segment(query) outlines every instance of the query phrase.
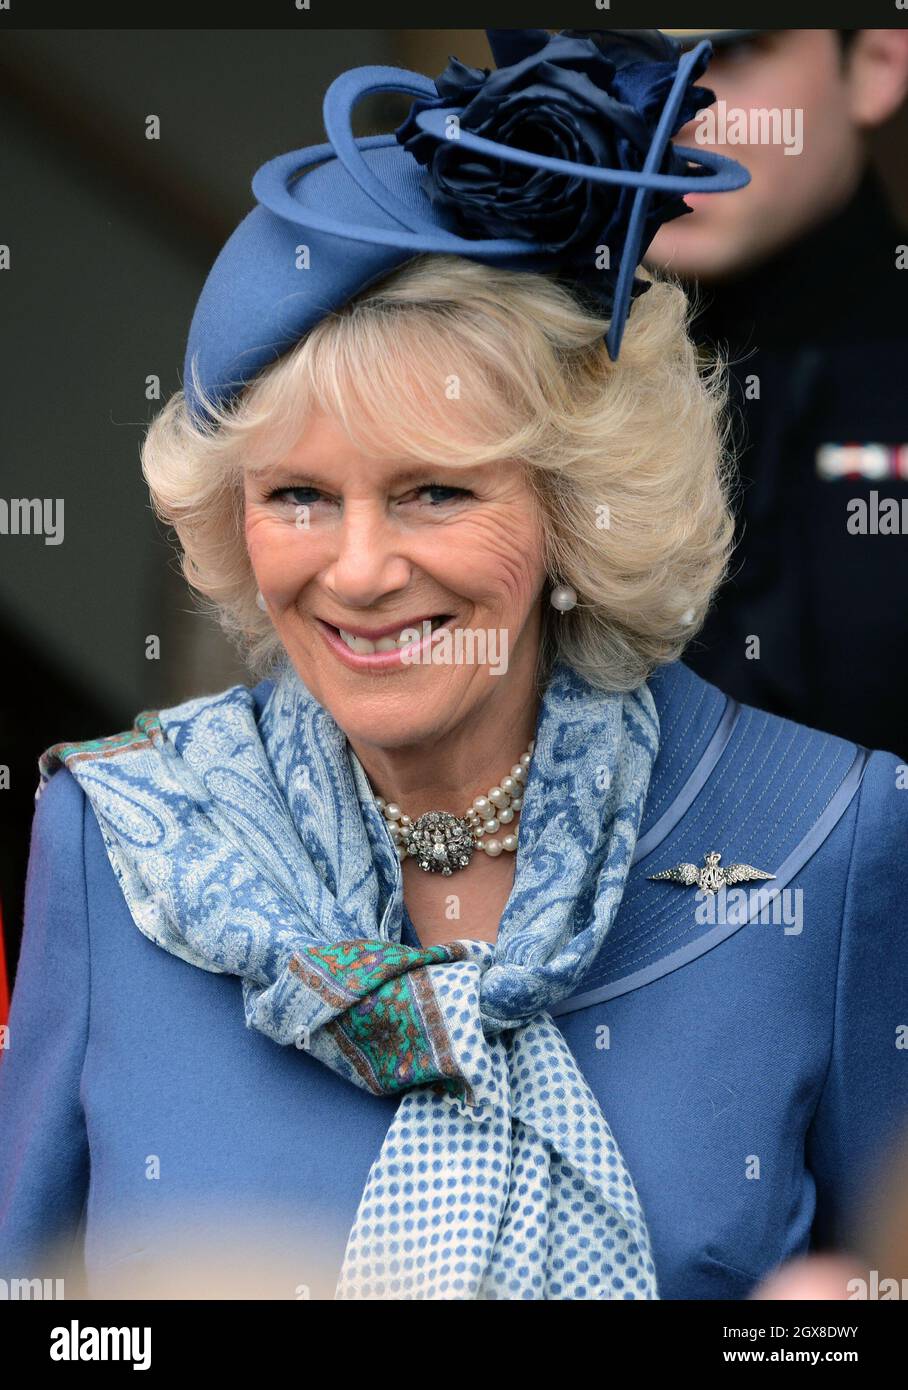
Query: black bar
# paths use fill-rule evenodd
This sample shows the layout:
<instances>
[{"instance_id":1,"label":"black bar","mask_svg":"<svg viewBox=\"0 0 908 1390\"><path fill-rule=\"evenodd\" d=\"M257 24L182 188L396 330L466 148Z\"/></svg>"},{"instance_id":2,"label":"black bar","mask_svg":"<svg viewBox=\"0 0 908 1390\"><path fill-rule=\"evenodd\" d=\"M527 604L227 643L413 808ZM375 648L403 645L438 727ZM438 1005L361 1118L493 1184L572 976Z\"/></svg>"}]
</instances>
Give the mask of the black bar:
<instances>
[{"instance_id":1,"label":"black bar","mask_svg":"<svg viewBox=\"0 0 908 1390\"><path fill-rule=\"evenodd\" d=\"M908 13L889 0L794 0L788 5L779 0L671 0L514 0L460 0L454 12L443 16L459 28L514 27L564 28L569 27L697 27L706 29L796 27L908 27ZM107 0L25 0L0 0L0 44L3 29L86 29L111 27L119 29L203 29L210 28L318 30L344 28L445 28L431 23L434 11L422 0L388 0L379 7L356 0L258 0L253 4L237 0L155 0L154 5L116 6Z\"/></svg>"}]
</instances>

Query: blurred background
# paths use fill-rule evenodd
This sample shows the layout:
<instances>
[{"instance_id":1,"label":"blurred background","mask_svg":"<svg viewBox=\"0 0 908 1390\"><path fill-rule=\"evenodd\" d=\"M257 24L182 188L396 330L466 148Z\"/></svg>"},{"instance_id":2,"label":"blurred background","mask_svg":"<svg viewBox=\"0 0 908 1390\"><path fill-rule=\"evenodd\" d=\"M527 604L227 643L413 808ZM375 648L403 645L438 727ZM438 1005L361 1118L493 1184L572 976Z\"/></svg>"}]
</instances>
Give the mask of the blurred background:
<instances>
[{"instance_id":1,"label":"blurred background","mask_svg":"<svg viewBox=\"0 0 908 1390\"><path fill-rule=\"evenodd\" d=\"M10 247L10 267L0 278L0 343L3 355L0 460L2 498L64 499L65 540L57 546L36 535L0 535L0 766L10 770L0 798L0 889L10 986L15 971L38 755L51 743L108 734L130 726L135 714L247 679L247 674L211 619L197 611L179 572L172 539L152 516L138 463L144 428L181 380L184 347L194 305L207 271L235 224L255 205L249 184L256 169L273 155L322 141L321 96L332 76L355 64L386 63L438 75L451 54L478 66L492 65L484 30L334 31L8 32L0 50L0 243ZM908 122L904 108L868 137L870 155L902 226L908 224ZM404 117L410 98L391 94L362 103L355 116L357 135L392 130ZM146 119L160 117L161 139L146 139ZM160 658L147 657L150 636L160 639ZM159 398L148 399L148 378L159 379Z\"/></svg>"}]
</instances>

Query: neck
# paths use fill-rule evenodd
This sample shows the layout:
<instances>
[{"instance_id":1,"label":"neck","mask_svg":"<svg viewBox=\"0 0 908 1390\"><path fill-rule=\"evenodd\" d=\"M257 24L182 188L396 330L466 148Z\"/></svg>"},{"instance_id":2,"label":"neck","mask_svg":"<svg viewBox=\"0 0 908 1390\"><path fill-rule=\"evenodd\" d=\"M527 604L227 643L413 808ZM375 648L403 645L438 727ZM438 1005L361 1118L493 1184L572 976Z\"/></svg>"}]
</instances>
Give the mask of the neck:
<instances>
[{"instance_id":1,"label":"neck","mask_svg":"<svg viewBox=\"0 0 908 1390\"><path fill-rule=\"evenodd\" d=\"M511 669L505 677L488 677L491 692L479 705L471 706L468 715L449 728L409 744L388 749L350 739L350 745L365 770L375 795L399 806L414 821L429 810L446 811L461 817L478 795L484 795L508 775L534 737L541 702L535 684L533 664L526 670Z\"/></svg>"},{"instance_id":2,"label":"neck","mask_svg":"<svg viewBox=\"0 0 908 1390\"><path fill-rule=\"evenodd\" d=\"M696 319L694 332L699 341L731 343L732 356L751 347L843 338L853 332L856 321L865 332L869 319L892 318L891 248L902 235L878 175L866 164L859 171L860 181L847 198L817 224L750 270L704 287L703 306Z\"/></svg>"}]
</instances>

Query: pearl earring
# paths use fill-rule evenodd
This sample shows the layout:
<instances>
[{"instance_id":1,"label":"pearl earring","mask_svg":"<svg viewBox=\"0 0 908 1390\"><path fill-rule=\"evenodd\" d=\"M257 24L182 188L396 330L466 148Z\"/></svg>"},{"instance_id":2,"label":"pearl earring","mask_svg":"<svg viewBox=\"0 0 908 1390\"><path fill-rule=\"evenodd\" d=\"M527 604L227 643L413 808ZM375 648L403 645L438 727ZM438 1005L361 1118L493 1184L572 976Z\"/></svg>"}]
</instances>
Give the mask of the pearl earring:
<instances>
[{"instance_id":1,"label":"pearl earring","mask_svg":"<svg viewBox=\"0 0 908 1390\"><path fill-rule=\"evenodd\" d=\"M257 606L261 611L266 612L267 608L266 602L261 591L259 590L256 597L256 602Z\"/></svg>"},{"instance_id":2,"label":"pearl earring","mask_svg":"<svg viewBox=\"0 0 908 1390\"><path fill-rule=\"evenodd\" d=\"M553 588L550 594L550 604L561 613L569 611L576 605L578 596L575 590L570 585L559 584Z\"/></svg>"}]
</instances>

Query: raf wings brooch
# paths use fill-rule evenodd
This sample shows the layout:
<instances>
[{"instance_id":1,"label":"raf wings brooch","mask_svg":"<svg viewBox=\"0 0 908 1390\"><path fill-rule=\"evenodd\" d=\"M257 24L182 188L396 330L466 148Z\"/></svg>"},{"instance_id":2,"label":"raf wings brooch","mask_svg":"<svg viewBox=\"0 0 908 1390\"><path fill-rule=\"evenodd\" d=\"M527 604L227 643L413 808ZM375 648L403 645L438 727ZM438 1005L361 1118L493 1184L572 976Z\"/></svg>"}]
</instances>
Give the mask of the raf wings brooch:
<instances>
[{"instance_id":1,"label":"raf wings brooch","mask_svg":"<svg viewBox=\"0 0 908 1390\"><path fill-rule=\"evenodd\" d=\"M725 867L718 866L722 855L714 851L704 855L704 866L700 868L690 863L682 863L653 875L648 876L651 881L669 881L684 886L696 886L703 891L714 893L721 888L744 882L773 879L775 875L760 870L748 864L735 863Z\"/></svg>"}]
</instances>

